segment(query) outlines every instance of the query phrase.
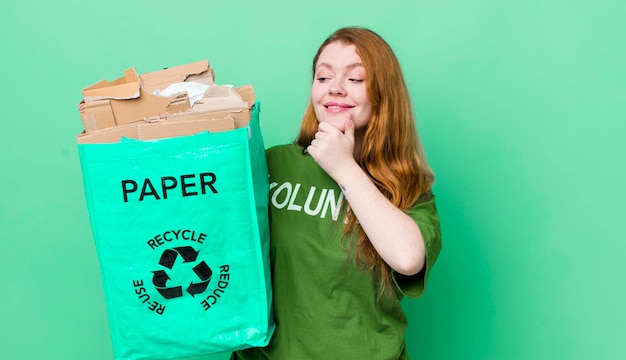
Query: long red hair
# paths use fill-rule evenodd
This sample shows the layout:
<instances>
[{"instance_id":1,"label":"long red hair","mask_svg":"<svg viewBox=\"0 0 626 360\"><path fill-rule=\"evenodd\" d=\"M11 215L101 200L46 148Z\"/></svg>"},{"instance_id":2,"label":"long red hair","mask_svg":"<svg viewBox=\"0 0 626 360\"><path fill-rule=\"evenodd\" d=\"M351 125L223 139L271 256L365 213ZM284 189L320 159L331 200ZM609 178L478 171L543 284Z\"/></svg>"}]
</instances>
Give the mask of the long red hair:
<instances>
[{"instance_id":1,"label":"long red hair","mask_svg":"<svg viewBox=\"0 0 626 360\"><path fill-rule=\"evenodd\" d=\"M316 64L321 53L328 44L337 42L347 45L354 45L366 72L366 91L373 108L372 115L364 136L357 161L380 191L396 206L404 211L410 208L420 197L429 196L434 179L433 174L426 162L423 150L416 132L415 121L410 97L399 62L391 48L381 37L371 30L357 27L349 27L337 30L323 42L313 60L312 71L314 77ZM346 207L347 224L344 228L344 238L350 238L349 234L356 232L356 260L358 265L372 271L377 272L381 280L381 291L392 289L391 270L378 254L354 216L349 216L350 210ZM318 121L311 101L305 111L296 143L306 148L314 138L318 128Z\"/></svg>"}]
</instances>

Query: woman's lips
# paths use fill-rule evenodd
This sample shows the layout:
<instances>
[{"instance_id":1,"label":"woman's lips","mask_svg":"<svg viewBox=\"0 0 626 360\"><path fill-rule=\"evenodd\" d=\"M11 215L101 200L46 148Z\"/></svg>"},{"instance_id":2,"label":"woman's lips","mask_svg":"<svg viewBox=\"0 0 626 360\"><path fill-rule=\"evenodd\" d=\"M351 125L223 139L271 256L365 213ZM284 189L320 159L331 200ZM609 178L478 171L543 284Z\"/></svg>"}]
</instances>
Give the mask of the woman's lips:
<instances>
[{"instance_id":1,"label":"woman's lips","mask_svg":"<svg viewBox=\"0 0 626 360\"><path fill-rule=\"evenodd\" d=\"M333 112L340 112L348 110L353 108L355 106L349 104L332 102L329 102L324 104L324 106L328 111Z\"/></svg>"}]
</instances>

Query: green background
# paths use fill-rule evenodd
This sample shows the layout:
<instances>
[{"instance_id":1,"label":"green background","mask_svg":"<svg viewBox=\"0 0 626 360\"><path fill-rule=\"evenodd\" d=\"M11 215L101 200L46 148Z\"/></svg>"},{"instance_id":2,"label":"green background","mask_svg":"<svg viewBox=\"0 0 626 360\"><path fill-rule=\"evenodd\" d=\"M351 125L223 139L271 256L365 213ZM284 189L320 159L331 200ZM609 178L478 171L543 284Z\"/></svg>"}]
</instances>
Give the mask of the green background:
<instances>
[{"instance_id":1,"label":"green background","mask_svg":"<svg viewBox=\"0 0 626 360\"><path fill-rule=\"evenodd\" d=\"M324 0L298 3L291 1L12 1L0 5L2 107L0 164L1 170L0 351L4 359L112 359L112 353L97 258L88 220L75 137L83 128L77 109L83 88L102 79L115 80L128 66L147 72L208 58L216 72L218 84L253 84L262 103L261 124L267 147L293 139L309 94L311 57L323 39L339 26L360 25L372 28L388 40L400 59L413 97L420 135L437 178L436 187L445 245L423 299L404 301L410 323L406 341L414 359L617 359L626 355L626 292L623 225L625 216L626 26L626 3L622 0L576 1L403 1ZM202 359L225 359L223 353Z\"/></svg>"}]
</instances>

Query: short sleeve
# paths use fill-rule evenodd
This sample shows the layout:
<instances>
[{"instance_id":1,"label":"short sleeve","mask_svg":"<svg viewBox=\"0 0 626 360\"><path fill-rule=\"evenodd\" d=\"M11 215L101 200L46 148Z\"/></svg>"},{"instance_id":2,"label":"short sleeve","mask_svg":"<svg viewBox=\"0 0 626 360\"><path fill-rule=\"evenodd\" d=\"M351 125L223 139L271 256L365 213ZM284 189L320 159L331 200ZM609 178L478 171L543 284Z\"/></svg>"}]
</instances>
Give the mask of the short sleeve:
<instances>
[{"instance_id":1,"label":"short sleeve","mask_svg":"<svg viewBox=\"0 0 626 360\"><path fill-rule=\"evenodd\" d=\"M436 208L434 195L430 194L427 198L422 198L415 203L411 208L407 210L407 213L418 225L424 241L426 257L425 267L419 273L411 276L406 276L396 272L392 272L393 280L398 290L402 295L413 298L417 298L423 295L425 289L428 276L442 248L441 239L440 222L438 212Z\"/></svg>"}]
</instances>

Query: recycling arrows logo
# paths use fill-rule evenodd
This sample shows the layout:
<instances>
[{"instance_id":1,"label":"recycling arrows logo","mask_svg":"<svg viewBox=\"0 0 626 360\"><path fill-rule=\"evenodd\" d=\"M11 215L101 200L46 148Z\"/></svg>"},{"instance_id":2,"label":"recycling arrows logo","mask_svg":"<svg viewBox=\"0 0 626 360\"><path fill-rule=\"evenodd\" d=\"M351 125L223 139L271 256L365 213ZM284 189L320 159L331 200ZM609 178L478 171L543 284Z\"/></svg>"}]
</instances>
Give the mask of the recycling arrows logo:
<instances>
[{"instance_id":1,"label":"recycling arrows logo","mask_svg":"<svg viewBox=\"0 0 626 360\"><path fill-rule=\"evenodd\" d=\"M199 252L190 246L184 246L164 250L159 261L159 265L172 271L176 264L194 263L197 259ZM194 278L185 291L193 297L204 292L207 288L212 276L212 270L203 260L195 265L192 269L195 274ZM166 270L157 270L153 272L153 284L158 292L166 299L171 299L183 296L183 285L172 286L167 284L171 279ZM182 262L178 261L179 257L182 258Z\"/></svg>"}]
</instances>

